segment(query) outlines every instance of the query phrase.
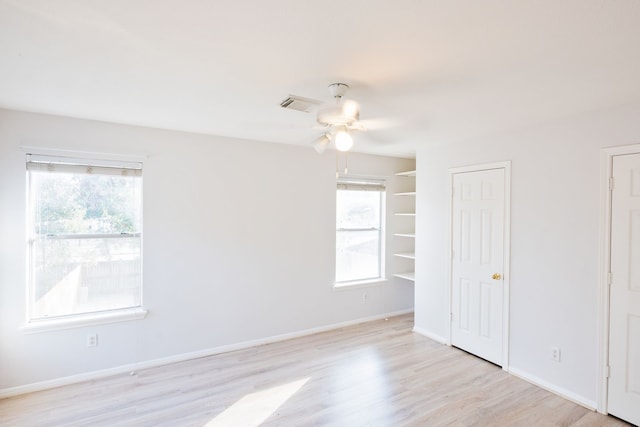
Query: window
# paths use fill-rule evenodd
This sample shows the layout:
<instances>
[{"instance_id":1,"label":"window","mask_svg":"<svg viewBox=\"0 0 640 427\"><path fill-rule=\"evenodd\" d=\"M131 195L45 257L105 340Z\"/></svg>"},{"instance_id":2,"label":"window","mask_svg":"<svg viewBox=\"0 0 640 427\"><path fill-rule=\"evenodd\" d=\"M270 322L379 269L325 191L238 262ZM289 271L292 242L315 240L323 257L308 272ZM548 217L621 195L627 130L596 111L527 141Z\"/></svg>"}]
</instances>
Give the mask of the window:
<instances>
[{"instance_id":1,"label":"window","mask_svg":"<svg viewBox=\"0 0 640 427\"><path fill-rule=\"evenodd\" d=\"M383 278L384 274L384 239L383 229L384 219L385 189L383 181L339 181L337 186L336 245L336 286L345 285L356 282L368 281Z\"/></svg>"},{"instance_id":2,"label":"window","mask_svg":"<svg viewBox=\"0 0 640 427\"><path fill-rule=\"evenodd\" d=\"M76 316L139 307L142 301L141 228L142 164L129 162L90 161L60 157L27 155L28 196L28 260L29 264L28 321Z\"/></svg>"}]
</instances>

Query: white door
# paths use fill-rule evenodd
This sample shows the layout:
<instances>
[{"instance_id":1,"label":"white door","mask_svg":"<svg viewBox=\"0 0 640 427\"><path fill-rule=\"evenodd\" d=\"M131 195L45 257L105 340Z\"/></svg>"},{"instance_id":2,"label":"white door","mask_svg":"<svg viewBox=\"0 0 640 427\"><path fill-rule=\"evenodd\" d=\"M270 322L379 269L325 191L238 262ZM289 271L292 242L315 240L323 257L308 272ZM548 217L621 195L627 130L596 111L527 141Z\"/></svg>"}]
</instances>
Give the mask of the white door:
<instances>
[{"instance_id":1,"label":"white door","mask_svg":"<svg viewBox=\"0 0 640 427\"><path fill-rule=\"evenodd\" d=\"M503 343L503 285L505 214L505 169L492 169L486 170L458 173L453 174L452 229L452 297L451 340L453 345L501 366L502 365Z\"/></svg>"},{"instance_id":2,"label":"white door","mask_svg":"<svg viewBox=\"0 0 640 427\"><path fill-rule=\"evenodd\" d=\"M612 194L611 255L610 321L609 362L610 368L608 401L608 413L640 426L640 154L613 156L613 170L614 186Z\"/></svg>"}]
</instances>

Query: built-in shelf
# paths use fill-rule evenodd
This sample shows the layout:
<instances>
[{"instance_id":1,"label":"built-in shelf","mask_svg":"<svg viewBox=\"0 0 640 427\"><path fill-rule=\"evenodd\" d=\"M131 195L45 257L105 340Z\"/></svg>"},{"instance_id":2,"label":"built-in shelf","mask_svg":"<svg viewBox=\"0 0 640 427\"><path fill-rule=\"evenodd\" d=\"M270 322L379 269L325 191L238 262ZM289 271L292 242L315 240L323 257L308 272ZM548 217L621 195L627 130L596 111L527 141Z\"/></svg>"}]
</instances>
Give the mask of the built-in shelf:
<instances>
[{"instance_id":1,"label":"built-in shelf","mask_svg":"<svg viewBox=\"0 0 640 427\"><path fill-rule=\"evenodd\" d=\"M394 256L405 258L414 259L415 261L415 253L413 252L405 252L401 253L395 253Z\"/></svg>"},{"instance_id":2,"label":"built-in shelf","mask_svg":"<svg viewBox=\"0 0 640 427\"><path fill-rule=\"evenodd\" d=\"M397 233L393 235L399 237L415 238L415 234L413 233Z\"/></svg>"},{"instance_id":3,"label":"built-in shelf","mask_svg":"<svg viewBox=\"0 0 640 427\"><path fill-rule=\"evenodd\" d=\"M399 273L393 275L396 277L397 277L411 281L415 281L415 272L402 272L404 273Z\"/></svg>"},{"instance_id":4,"label":"built-in shelf","mask_svg":"<svg viewBox=\"0 0 640 427\"><path fill-rule=\"evenodd\" d=\"M399 238L406 238L415 239L415 232L410 230L415 230L415 218L416 216L414 203L416 194L414 180L410 182L406 182L407 186L402 189L413 189L413 191L406 191L394 193L395 196L400 196L404 200L398 200L398 206L399 212L395 212L394 215L399 218L396 221L397 225L400 230L406 230L409 232L397 233L393 235ZM394 253L394 257L398 258L396 262L396 269L401 271L392 276L411 282L415 282L415 271L406 271L415 269L415 243L405 240L398 243L398 250L403 251ZM416 177L416 170L397 172L395 176L406 177Z\"/></svg>"}]
</instances>

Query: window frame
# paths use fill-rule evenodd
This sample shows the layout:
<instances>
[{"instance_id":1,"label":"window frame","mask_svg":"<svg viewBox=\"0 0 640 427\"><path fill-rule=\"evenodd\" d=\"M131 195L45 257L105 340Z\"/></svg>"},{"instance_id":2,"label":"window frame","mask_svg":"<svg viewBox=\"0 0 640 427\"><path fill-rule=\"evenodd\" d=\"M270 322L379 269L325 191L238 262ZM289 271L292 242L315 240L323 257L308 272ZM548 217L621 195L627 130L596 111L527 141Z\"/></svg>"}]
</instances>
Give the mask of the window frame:
<instances>
[{"instance_id":1,"label":"window frame","mask_svg":"<svg viewBox=\"0 0 640 427\"><path fill-rule=\"evenodd\" d=\"M61 155L56 152L45 150L43 154L27 152L26 157L26 231L27 235L26 250L26 292L25 323L22 329L27 333L55 330L141 319L146 317L148 311L144 308L143 301L144 280L143 275L143 166L142 159L118 156L110 157L100 155L88 157L81 154L65 152ZM135 204L140 223L136 232L107 233L80 233L74 234L64 233L45 235L43 240L115 239L135 237L139 239L139 253L140 267L138 288L139 296L139 304L132 306L50 316L40 317L34 317L34 301L35 284L34 259L33 251L35 246L36 237L34 233L35 225L34 202L35 190L33 186L32 169L36 169L31 164L37 163L60 168L61 171L82 174L78 169L83 168L100 170L104 168L126 170L139 179L139 201ZM104 175L98 171L98 175Z\"/></svg>"},{"instance_id":2,"label":"window frame","mask_svg":"<svg viewBox=\"0 0 640 427\"><path fill-rule=\"evenodd\" d=\"M382 178L371 178L339 177L337 181L336 190L336 203L339 191L376 191L379 195L378 205L379 213L379 218L378 227L338 227L338 219L337 202L336 205L336 220L335 233L336 240L335 249L334 264L335 268L333 285L334 289L341 289L380 284L386 282L386 202L386 180ZM371 277L340 281L337 280L337 249L338 233L344 232L375 231L377 231L378 237L377 253L378 263L378 269L377 276Z\"/></svg>"}]
</instances>

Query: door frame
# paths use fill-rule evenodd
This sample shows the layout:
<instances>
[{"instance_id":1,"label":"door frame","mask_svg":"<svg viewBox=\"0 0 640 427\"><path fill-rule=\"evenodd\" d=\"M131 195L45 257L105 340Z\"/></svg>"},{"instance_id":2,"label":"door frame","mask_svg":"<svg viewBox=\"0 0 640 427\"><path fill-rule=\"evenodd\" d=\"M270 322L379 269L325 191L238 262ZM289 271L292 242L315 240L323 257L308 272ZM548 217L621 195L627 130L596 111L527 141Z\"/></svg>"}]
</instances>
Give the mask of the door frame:
<instances>
[{"instance_id":1,"label":"door frame","mask_svg":"<svg viewBox=\"0 0 640 427\"><path fill-rule=\"evenodd\" d=\"M640 144L635 144L602 149L600 157L600 219L599 271L598 310L598 364L597 377L598 381L597 398L597 411L604 414L608 414L608 388L609 350L609 331L610 309L609 286L608 282L611 260L611 232L612 220L611 216L612 202L610 186L610 179L613 173L613 160L615 156L640 153Z\"/></svg>"},{"instance_id":2,"label":"door frame","mask_svg":"<svg viewBox=\"0 0 640 427\"><path fill-rule=\"evenodd\" d=\"M453 311L453 273L453 193L453 183L455 174L470 172L474 172L497 169L504 169L504 227L503 244L504 248L503 253L503 297L502 330L502 369L508 372L509 360L509 345L510 279L510 240L511 223L510 219L511 207L511 161L502 161L498 162L449 168L449 223L448 254L449 266L448 270L449 296L449 313L447 345L452 345L452 337L451 318Z\"/></svg>"}]
</instances>

